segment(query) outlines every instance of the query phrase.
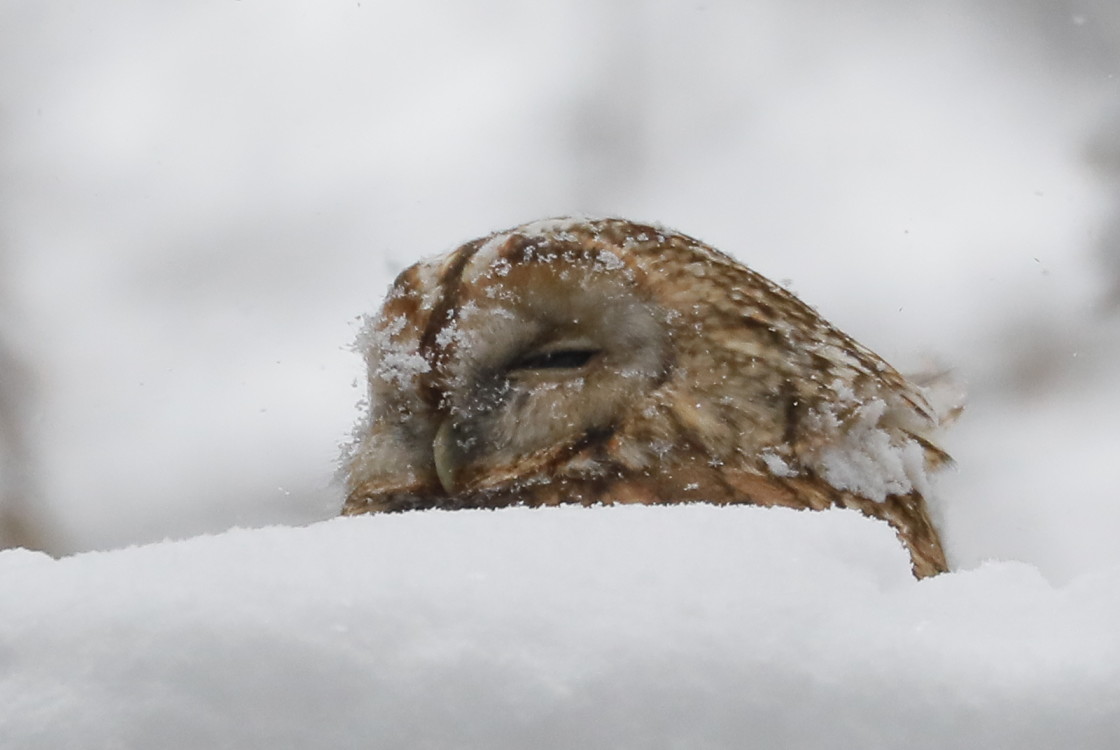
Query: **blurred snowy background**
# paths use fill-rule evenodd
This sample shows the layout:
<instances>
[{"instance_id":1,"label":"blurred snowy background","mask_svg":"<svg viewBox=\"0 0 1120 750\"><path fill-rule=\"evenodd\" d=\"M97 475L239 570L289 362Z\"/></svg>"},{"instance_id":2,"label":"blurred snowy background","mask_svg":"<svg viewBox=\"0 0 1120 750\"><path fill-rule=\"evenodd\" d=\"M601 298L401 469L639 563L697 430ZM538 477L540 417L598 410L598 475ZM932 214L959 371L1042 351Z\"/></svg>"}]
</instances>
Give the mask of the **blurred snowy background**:
<instances>
[{"instance_id":1,"label":"blurred snowy background","mask_svg":"<svg viewBox=\"0 0 1120 750\"><path fill-rule=\"evenodd\" d=\"M375 309L397 270L489 231L543 216L580 212L661 222L710 242L798 293L832 322L904 369L951 368L969 389L969 408L947 442L960 467L941 484L946 542L956 565L969 568L988 558L1026 560L1055 582L1120 560L1120 505L1114 485L1120 406L1120 6L1110 0L946 0L938 3L802 0L679 2L374 2L9 2L0 7L0 487L9 538L60 554L222 530L235 525L296 524L332 517L342 502L334 462L357 414L361 360L348 350L356 315Z\"/></svg>"}]
</instances>

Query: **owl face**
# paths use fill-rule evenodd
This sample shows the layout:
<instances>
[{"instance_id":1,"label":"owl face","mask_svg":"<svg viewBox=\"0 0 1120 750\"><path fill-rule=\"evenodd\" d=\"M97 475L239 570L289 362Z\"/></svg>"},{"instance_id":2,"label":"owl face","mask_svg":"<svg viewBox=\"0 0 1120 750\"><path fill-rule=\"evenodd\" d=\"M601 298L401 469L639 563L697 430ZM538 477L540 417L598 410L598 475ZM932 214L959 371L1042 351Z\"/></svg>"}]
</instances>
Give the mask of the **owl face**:
<instances>
[{"instance_id":1,"label":"owl face","mask_svg":"<svg viewBox=\"0 0 1120 750\"><path fill-rule=\"evenodd\" d=\"M366 505L384 502L396 507L473 505L509 488L551 482L561 461L570 469L580 463L576 455L609 439L628 412L648 401L672 371L671 315L647 292L639 269L628 267L609 246L591 246L565 233L519 233L471 243L445 257L410 267L397 279L380 314L369 321L363 343L370 375L370 416L360 429L348 469L353 491L364 493ZM583 460L583 475L600 477L611 471L607 461ZM569 480L581 472L565 471Z\"/></svg>"},{"instance_id":2,"label":"owl face","mask_svg":"<svg viewBox=\"0 0 1120 750\"><path fill-rule=\"evenodd\" d=\"M521 476L548 465L557 455L610 430L627 410L666 377L670 364L668 334L661 310L636 286L633 273L628 273L608 251L588 250L564 243L516 241L474 255L463 269L453 295L437 312L444 322L425 352L432 369L419 381L426 394L427 416L438 422L429 455L442 488L449 494L491 487L514 478L511 467Z\"/></svg>"},{"instance_id":3,"label":"owl face","mask_svg":"<svg viewBox=\"0 0 1120 750\"><path fill-rule=\"evenodd\" d=\"M403 271L359 342L369 370L369 408L347 460L349 491L345 512L565 503L710 501L821 508L840 503L885 516L892 497L916 504L924 529L924 471L946 458L927 438L937 422L921 391L875 355L835 329L792 295L730 258L684 234L616 219L564 220L538 222L480 239Z\"/></svg>"}]
</instances>

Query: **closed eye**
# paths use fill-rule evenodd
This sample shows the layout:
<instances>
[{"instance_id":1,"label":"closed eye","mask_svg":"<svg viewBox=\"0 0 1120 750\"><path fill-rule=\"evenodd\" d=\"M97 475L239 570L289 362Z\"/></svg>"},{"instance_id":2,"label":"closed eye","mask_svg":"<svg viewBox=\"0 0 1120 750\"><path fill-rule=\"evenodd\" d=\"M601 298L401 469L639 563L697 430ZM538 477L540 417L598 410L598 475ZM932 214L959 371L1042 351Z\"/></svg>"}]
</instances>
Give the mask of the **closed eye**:
<instances>
[{"instance_id":1,"label":"closed eye","mask_svg":"<svg viewBox=\"0 0 1120 750\"><path fill-rule=\"evenodd\" d=\"M516 360L509 368L512 371L520 370L577 369L586 365L600 351L593 349L559 349L555 350L533 353Z\"/></svg>"}]
</instances>

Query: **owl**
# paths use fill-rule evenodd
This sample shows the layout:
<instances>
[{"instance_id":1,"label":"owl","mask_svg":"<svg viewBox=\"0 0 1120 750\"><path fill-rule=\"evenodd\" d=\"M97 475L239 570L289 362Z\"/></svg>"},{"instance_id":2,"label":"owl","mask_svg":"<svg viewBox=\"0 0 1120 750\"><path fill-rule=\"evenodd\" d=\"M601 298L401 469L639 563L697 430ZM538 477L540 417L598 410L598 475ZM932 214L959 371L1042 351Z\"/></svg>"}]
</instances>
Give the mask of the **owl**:
<instances>
[{"instance_id":1,"label":"owl","mask_svg":"<svg viewBox=\"0 0 1120 750\"><path fill-rule=\"evenodd\" d=\"M368 405L344 462L348 493L343 514L485 507L703 502L816 509L851 508L890 524L910 553L914 575L922 578L948 569L940 540L927 508L930 473L949 459L933 442L942 420L921 388L829 323L792 294L699 240L665 228L618 219L559 218L533 222L469 242L445 255L416 263L399 274L378 314L367 319L358 344L368 367Z\"/></svg>"}]
</instances>

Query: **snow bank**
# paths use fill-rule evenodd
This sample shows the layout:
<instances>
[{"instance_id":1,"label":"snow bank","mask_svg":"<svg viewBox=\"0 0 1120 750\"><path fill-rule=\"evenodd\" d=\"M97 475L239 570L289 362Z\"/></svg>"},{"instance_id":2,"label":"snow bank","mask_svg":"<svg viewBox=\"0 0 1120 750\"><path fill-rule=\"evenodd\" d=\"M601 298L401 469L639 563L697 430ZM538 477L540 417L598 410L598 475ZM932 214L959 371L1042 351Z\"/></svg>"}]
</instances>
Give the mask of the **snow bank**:
<instances>
[{"instance_id":1,"label":"snow bank","mask_svg":"<svg viewBox=\"0 0 1120 750\"><path fill-rule=\"evenodd\" d=\"M920 582L909 577L909 560L887 527L850 512L811 513L779 509L678 506L439 512L337 519L307 528L269 528L61 559L17 550L0 554L0 747L248 748L855 747L1114 748L1120 745L1120 571L1098 572L1057 589L1024 564L993 564Z\"/></svg>"}]
</instances>

